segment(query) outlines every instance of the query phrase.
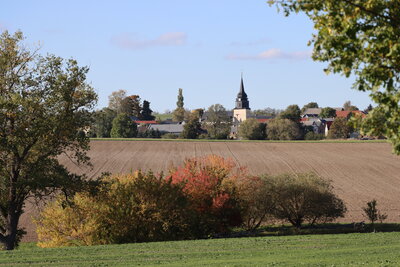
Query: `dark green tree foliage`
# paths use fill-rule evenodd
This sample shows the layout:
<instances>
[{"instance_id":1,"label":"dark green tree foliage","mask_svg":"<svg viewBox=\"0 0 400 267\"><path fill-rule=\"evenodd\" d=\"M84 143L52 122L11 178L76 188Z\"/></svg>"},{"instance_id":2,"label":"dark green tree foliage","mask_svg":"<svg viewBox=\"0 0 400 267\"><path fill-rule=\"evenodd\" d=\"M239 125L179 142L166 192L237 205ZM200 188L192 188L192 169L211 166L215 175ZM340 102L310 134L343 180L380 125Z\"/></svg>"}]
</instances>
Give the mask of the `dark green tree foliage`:
<instances>
[{"instance_id":1,"label":"dark green tree foliage","mask_svg":"<svg viewBox=\"0 0 400 267\"><path fill-rule=\"evenodd\" d=\"M150 121L155 119L155 116L152 115L152 111L153 112L150 108L150 102L149 102L146 100L143 101L143 106L141 112L141 119L144 120L150 120Z\"/></svg>"},{"instance_id":2,"label":"dark green tree foliage","mask_svg":"<svg viewBox=\"0 0 400 267\"><path fill-rule=\"evenodd\" d=\"M177 108L183 108L184 106L184 101L183 92L182 88L179 88L178 93L177 101L176 106L177 104Z\"/></svg>"},{"instance_id":3,"label":"dark green tree foliage","mask_svg":"<svg viewBox=\"0 0 400 267\"><path fill-rule=\"evenodd\" d=\"M312 131L308 131L304 136L304 140L321 140L325 138L325 135L323 134L319 134Z\"/></svg>"},{"instance_id":4,"label":"dark green tree foliage","mask_svg":"<svg viewBox=\"0 0 400 267\"><path fill-rule=\"evenodd\" d=\"M291 120L287 119L274 119L269 121L267 125L266 132L267 139L272 140L296 140L301 139L302 135L302 133L298 122L295 122Z\"/></svg>"},{"instance_id":5,"label":"dark green tree foliage","mask_svg":"<svg viewBox=\"0 0 400 267\"><path fill-rule=\"evenodd\" d=\"M111 135L112 123L117 114L117 112L109 108L104 108L100 110L99 110L94 113L94 120L93 129L90 130L94 132L95 136L95 137L102 138L106 138L111 137Z\"/></svg>"},{"instance_id":6,"label":"dark green tree foliage","mask_svg":"<svg viewBox=\"0 0 400 267\"><path fill-rule=\"evenodd\" d=\"M173 112L173 120L177 122L181 122L184 121L185 116L184 101L183 93L181 88L179 88L178 95L177 100L178 98L176 105L177 103L177 107Z\"/></svg>"},{"instance_id":7,"label":"dark green tree foliage","mask_svg":"<svg viewBox=\"0 0 400 267\"><path fill-rule=\"evenodd\" d=\"M265 133L266 125L263 123L258 122L255 118L251 118L244 121L239 125L238 134L238 135L240 139L251 140L261 140L265 139Z\"/></svg>"},{"instance_id":8,"label":"dark green tree foliage","mask_svg":"<svg viewBox=\"0 0 400 267\"><path fill-rule=\"evenodd\" d=\"M301 113L305 112L308 108L319 108L319 107L318 103L314 102L309 102L309 103L303 106L301 110Z\"/></svg>"},{"instance_id":9,"label":"dark green tree foliage","mask_svg":"<svg viewBox=\"0 0 400 267\"><path fill-rule=\"evenodd\" d=\"M395 153L400 154L400 45L400 2L396 0L345 0L341 1L333 0L274 0L268 2L282 7L286 15L295 12L304 12L314 23L316 31L310 42L314 47L313 59L318 61L327 62L326 72L340 73L348 77L353 74L355 78L354 88L363 91L370 91L370 96L378 105L374 110L368 114L368 118L362 125L364 133L371 135L384 135L393 143ZM382 114L386 118L382 121L378 121Z\"/></svg>"},{"instance_id":10,"label":"dark green tree foliage","mask_svg":"<svg viewBox=\"0 0 400 267\"><path fill-rule=\"evenodd\" d=\"M22 46L23 35L20 31L11 36L6 30L0 37L0 241L6 249L10 250L15 248L23 231L18 228L20 217L24 211L24 205L27 198L45 196L53 192L62 190L66 192L78 187L80 177L68 173L66 169L58 163L57 156L68 150L70 158L80 164L88 163L86 152L89 148L89 140L82 130L90 128L91 122L90 110L94 107L97 97L95 92L86 82L87 67L80 67L75 60L64 60L51 54L45 57L38 55L36 51L30 51Z\"/></svg>"},{"instance_id":11,"label":"dark green tree foliage","mask_svg":"<svg viewBox=\"0 0 400 267\"><path fill-rule=\"evenodd\" d=\"M332 118L336 117L336 110L330 107L326 107L322 109L320 114L319 117L322 118Z\"/></svg>"},{"instance_id":12,"label":"dark green tree foliage","mask_svg":"<svg viewBox=\"0 0 400 267\"><path fill-rule=\"evenodd\" d=\"M300 109L298 105L289 105L284 111L279 114L278 118L281 119L288 119L295 122L299 122L301 113Z\"/></svg>"},{"instance_id":13,"label":"dark green tree foliage","mask_svg":"<svg viewBox=\"0 0 400 267\"><path fill-rule=\"evenodd\" d=\"M193 118L184 124L183 131L181 134L181 138L188 139L197 139L201 132L201 125L198 119L194 118Z\"/></svg>"},{"instance_id":14,"label":"dark green tree foliage","mask_svg":"<svg viewBox=\"0 0 400 267\"><path fill-rule=\"evenodd\" d=\"M211 106L210 106L207 111L207 118L205 122L204 121L204 126L206 129L208 133L209 138L214 139L227 139L228 136L230 132L231 124L231 120L227 113L226 109L221 105L219 104L215 104Z\"/></svg>"},{"instance_id":15,"label":"dark green tree foliage","mask_svg":"<svg viewBox=\"0 0 400 267\"><path fill-rule=\"evenodd\" d=\"M301 173L299 174L284 174L276 176L269 176L265 177L268 186L268 190L272 195L274 203L273 213L276 218L286 220L294 226L300 228L305 221L313 224L321 222L325 223L344 216L347 210L343 201L334 194L333 188L329 182L312 173Z\"/></svg>"},{"instance_id":16,"label":"dark green tree foliage","mask_svg":"<svg viewBox=\"0 0 400 267\"><path fill-rule=\"evenodd\" d=\"M156 130L152 129L149 129L143 132L138 132L137 135L138 138L161 138L161 133L157 128Z\"/></svg>"},{"instance_id":17,"label":"dark green tree foliage","mask_svg":"<svg viewBox=\"0 0 400 267\"><path fill-rule=\"evenodd\" d=\"M348 121L347 122L346 118L341 118L337 117L339 118L335 118L329 130L328 134L328 138L333 139L344 139L348 138L351 132L351 126L349 126Z\"/></svg>"},{"instance_id":18,"label":"dark green tree foliage","mask_svg":"<svg viewBox=\"0 0 400 267\"><path fill-rule=\"evenodd\" d=\"M114 119L112 123L111 137L114 138L129 138L136 137L137 133L137 126L135 122L126 114L124 113L119 113Z\"/></svg>"}]
</instances>

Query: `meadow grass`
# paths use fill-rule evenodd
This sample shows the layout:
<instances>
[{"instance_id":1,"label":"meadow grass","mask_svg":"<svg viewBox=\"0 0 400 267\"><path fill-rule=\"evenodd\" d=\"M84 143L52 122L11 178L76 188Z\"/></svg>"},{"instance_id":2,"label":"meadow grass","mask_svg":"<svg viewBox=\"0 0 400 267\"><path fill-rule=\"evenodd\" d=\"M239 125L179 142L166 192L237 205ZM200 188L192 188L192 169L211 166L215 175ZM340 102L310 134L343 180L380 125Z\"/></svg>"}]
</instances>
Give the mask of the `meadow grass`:
<instances>
[{"instance_id":1,"label":"meadow grass","mask_svg":"<svg viewBox=\"0 0 400 267\"><path fill-rule=\"evenodd\" d=\"M162 113L164 114L157 113L153 113L153 116L155 116L155 119L160 121L164 121L168 119L172 119L171 120L173 119L173 114L171 113Z\"/></svg>"},{"instance_id":2,"label":"meadow grass","mask_svg":"<svg viewBox=\"0 0 400 267\"><path fill-rule=\"evenodd\" d=\"M0 251L0 266L160 266L296 266L400 266L400 232L390 233L368 233L324 235L306 235L266 237L238 238L146 243L81 247L52 248L46 249L36 247L34 243L21 244L20 248L14 251Z\"/></svg>"}]
</instances>

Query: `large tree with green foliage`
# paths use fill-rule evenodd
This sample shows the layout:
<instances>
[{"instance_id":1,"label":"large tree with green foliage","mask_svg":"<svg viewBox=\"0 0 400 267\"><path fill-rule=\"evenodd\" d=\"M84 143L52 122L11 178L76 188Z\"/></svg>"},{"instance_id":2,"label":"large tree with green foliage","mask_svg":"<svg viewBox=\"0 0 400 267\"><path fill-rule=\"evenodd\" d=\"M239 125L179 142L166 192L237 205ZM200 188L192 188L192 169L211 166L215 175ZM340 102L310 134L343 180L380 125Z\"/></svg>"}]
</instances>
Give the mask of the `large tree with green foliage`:
<instances>
[{"instance_id":1,"label":"large tree with green foliage","mask_svg":"<svg viewBox=\"0 0 400 267\"><path fill-rule=\"evenodd\" d=\"M251 118L240 123L238 131L238 136L240 139L251 140L261 140L265 139L265 131L266 125L263 123L258 122L257 119Z\"/></svg>"},{"instance_id":2,"label":"large tree with green foliage","mask_svg":"<svg viewBox=\"0 0 400 267\"><path fill-rule=\"evenodd\" d=\"M23 231L18 228L20 217L24 210L25 201L31 197L40 197L50 194L55 191L70 189L77 185L80 177L71 174L58 162L57 157L63 153L67 153L71 159L80 164L88 163L86 152L89 148L89 140L84 132L91 125L90 112L96 102L97 97L95 92L86 82L87 67L80 67L75 60L64 60L51 54L45 57L38 55L37 50L32 51L23 46L23 34L17 31L13 36L6 31L0 35L0 241L5 249L12 250L17 245Z\"/></svg>"},{"instance_id":3,"label":"large tree with green foliage","mask_svg":"<svg viewBox=\"0 0 400 267\"><path fill-rule=\"evenodd\" d=\"M199 121L196 117L192 117L188 122L184 124L182 134L181 132L181 137L185 139L197 139L201 131L201 125Z\"/></svg>"},{"instance_id":4,"label":"large tree with green foliage","mask_svg":"<svg viewBox=\"0 0 400 267\"><path fill-rule=\"evenodd\" d=\"M112 123L111 136L113 138L129 138L136 137L137 133L137 126L135 122L126 114L124 113L119 113L114 119Z\"/></svg>"},{"instance_id":5,"label":"large tree with green foliage","mask_svg":"<svg viewBox=\"0 0 400 267\"><path fill-rule=\"evenodd\" d=\"M284 111L279 114L278 118L281 119L287 119L291 120L295 122L299 122L301 113L299 106L294 104L295 105L289 105Z\"/></svg>"},{"instance_id":6,"label":"large tree with green foliage","mask_svg":"<svg viewBox=\"0 0 400 267\"><path fill-rule=\"evenodd\" d=\"M326 107L322 109L320 114L319 115L320 118L332 118L336 117L336 110L334 108L328 107Z\"/></svg>"},{"instance_id":7,"label":"large tree with green foliage","mask_svg":"<svg viewBox=\"0 0 400 267\"><path fill-rule=\"evenodd\" d=\"M226 110L222 105L218 104L214 104L209 107L207 111L207 117L204 123L204 127L205 127L208 133L208 136L213 139L227 139L228 136L230 132L231 123L231 119L228 115Z\"/></svg>"},{"instance_id":8,"label":"large tree with green foliage","mask_svg":"<svg viewBox=\"0 0 400 267\"><path fill-rule=\"evenodd\" d=\"M266 132L267 139L272 140L294 140L301 139L302 135L301 129L300 128L299 123L293 121L288 119L273 119L268 122Z\"/></svg>"},{"instance_id":9,"label":"large tree with green foliage","mask_svg":"<svg viewBox=\"0 0 400 267\"><path fill-rule=\"evenodd\" d=\"M91 136L93 137L94 136L100 138L107 138L111 136L112 122L117 115L117 112L107 107L100 110L95 111L93 115L94 117L94 123L90 131L91 131Z\"/></svg>"},{"instance_id":10,"label":"large tree with green foliage","mask_svg":"<svg viewBox=\"0 0 400 267\"><path fill-rule=\"evenodd\" d=\"M369 113L367 118L362 125L365 132L373 135L382 134L392 141L395 153L400 154L400 42L400 2L395 0L273 0L268 2L283 8L285 15L295 12L304 12L313 21L316 32L310 42L314 46L313 59L319 61L328 62L328 67L324 70L328 72L340 73L348 77L353 74L356 78L353 88L363 91L369 91L372 99L377 103L377 107ZM383 116L384 120L380 120Z\"/></svg>"},{"instance_id":11,"label":"large tree with green foliage","mask_svg":"<svg viewBox=\"0 0 400 267\"><path fill-rule=\"evenodd\" d=\"M352 129L348 122L346 118L337 117L339 118L335 118L329 130L328 134L328 138L333 139L344 139L348 138L350 134Z\"/></svg>"}]
</instances>

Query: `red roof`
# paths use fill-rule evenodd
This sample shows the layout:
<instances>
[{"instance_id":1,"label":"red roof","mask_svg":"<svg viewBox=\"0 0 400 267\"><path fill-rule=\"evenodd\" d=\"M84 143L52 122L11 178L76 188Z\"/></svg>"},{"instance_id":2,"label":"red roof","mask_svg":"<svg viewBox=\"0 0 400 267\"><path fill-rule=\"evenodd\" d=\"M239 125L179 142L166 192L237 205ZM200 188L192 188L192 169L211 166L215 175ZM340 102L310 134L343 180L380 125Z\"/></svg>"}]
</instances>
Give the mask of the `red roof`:
<instances>
[{"instance_id":1,"label":"red roof","mask_svg":"<svg viewBox=\"0 0 400 267\"><path fill-rule=\"evenodd\" d=\"M272 119L257 119L258 122L263 123L270 121Z\"/></svg>"},{"instance_id":2,"label":"red roof","mask_svg":"<svg viewBox=\"0 0 400 267\"><path fill-rule=\"evenodd\" d=\"M347 118L347 116L351 113L355 114L359 114L363 117L367 116L362 112L358 110L354 111L336 111L336 117L343 118Z\"/></svg>"},{"instance_id":3,"label":"red roof","mask_svg":"<svg viewBox=\"0 0 400 267\"><path fill-rule=\"evenodd\" d=\"M135 123L140 124L155 124L158 123L154 120L148 121L144 121L138 120L136 121L135 122Z\"/></svg>"}]
</instances>

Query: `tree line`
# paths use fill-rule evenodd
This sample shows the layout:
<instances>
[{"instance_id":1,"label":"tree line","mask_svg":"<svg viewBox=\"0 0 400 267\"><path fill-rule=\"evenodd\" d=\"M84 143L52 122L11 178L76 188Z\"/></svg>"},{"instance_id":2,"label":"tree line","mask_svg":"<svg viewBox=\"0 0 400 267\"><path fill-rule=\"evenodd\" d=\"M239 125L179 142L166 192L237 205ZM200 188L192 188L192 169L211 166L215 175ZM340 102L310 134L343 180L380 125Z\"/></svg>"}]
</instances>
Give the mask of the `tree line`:
<instances>
[{"instance_id":1,"label":"tree line","mask_svg":"<svg viewBox=\"0 0 400 267\"><path fill-rule=\"evenodd\" d=\"M155 119L149 101L144 100L142 105L139 95L127 96L125 90L114 91L109 97L109 103L107 107L93 113L94 120L89 132L89 136L105 138L109 137L122 138L138 137L147 138L222 139L232 138L233 119L226 108L220 104L211 105L207 110L197 109L191 111L184 108L183 90L179 87L176 108L172 113L172 122L184 122L183 130L180 135L162 133L157 130L147 129L138 132L138 127L134 120L150 121ZM309 108L319 108L318 102L310 102L300 109L298 105L290 105L284 110L268 108L253 111L252 115L266 116L271 119L266 123L261 123L253 118L247 119L238 126L236 138L248 140L318 140L326 138L324 134L315 133L312 126L305 126L300 122L301 114ZM327 137L331 139L348 138L351 132L359 130L351 112L348 117L335 119ZM321 109L320 118L335 118L337 109L326 107ZM348 101L343 104L343 111L355 111L359 109ZM371 105L363 112L367 113L373 109ZM204 112L206 115L203 120Z\"/></svg>"}]
</instances>

